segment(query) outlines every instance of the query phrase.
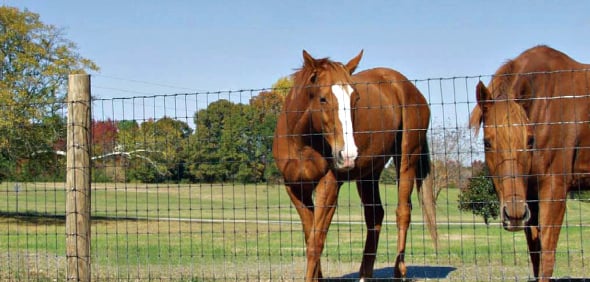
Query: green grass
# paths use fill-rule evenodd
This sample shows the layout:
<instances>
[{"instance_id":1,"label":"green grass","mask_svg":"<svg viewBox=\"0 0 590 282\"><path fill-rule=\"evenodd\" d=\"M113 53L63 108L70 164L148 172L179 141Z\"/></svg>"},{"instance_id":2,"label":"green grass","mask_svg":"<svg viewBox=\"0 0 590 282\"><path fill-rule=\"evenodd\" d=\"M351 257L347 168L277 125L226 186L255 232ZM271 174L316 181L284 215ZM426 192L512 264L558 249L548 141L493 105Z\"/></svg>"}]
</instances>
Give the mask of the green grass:
<instances>
[{"instance_id":1,"label":"green grass","mask_svg":"<svg viewBox=\"0 0 590 282\"><path fill-rule=\"evenodd\" d=\"M305 267L305 249L299 219L282 187L269 185L207 184L197 185L153 184L112 184L94 184L92 198L92 275L95 280L135 281L140 280L195 281L226 280L300 280ZM507 233L495 222L485 227L482 219L457 209L457 190L443 191L438 200L437 211L440 238L438 251L434 249L428 234L421 222L421 212L414 195L414 208L406 258L408 265L418 267L413 275L434 278L417 272L443 266L453 267L446 280L527 280L531 272L523 232ZM12 182L0 185L0 280L24 280L45 281L62 280L65 276L65 191L63 183L23 183L17 193ZM354 184L343 186L339 199L339 206L329 233L322 259L324 274L331 277L341 277L358 271L366 231L363 223L362 208ZM565 226L560 237L555 276L581 277L587 272L590 240L582 240L583 234L590 234L590 203L569 200ZM387 210L375 268L389 272L395 260L397 233L395 224L396 190L394 185L387 185L380 190Z\"/></svg>"}]
</instances>

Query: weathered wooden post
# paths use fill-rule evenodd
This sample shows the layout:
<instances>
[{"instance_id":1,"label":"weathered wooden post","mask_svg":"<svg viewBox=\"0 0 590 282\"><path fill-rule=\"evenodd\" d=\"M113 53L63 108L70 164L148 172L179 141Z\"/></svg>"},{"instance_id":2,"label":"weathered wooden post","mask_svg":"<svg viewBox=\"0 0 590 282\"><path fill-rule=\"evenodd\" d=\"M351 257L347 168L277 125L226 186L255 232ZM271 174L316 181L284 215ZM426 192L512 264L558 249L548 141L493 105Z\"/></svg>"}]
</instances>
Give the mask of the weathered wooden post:
<instances>
[{"instance_id":1,"label":"weathered wooden post","mask_svg":"<svg viewBox=\"0 0 590 282\"><path fill-rule=\"evenodd\" d=\"M86 74L71 74L68 78L68 84L67 103L68 107L67 120L67 172L66 187L67 191L66 212L66 235L67 281L91 281L90 260L90 244L91 226L90 221L91 187L90 147L91 119L90 76Z\"/></svg>"}]
</instances>

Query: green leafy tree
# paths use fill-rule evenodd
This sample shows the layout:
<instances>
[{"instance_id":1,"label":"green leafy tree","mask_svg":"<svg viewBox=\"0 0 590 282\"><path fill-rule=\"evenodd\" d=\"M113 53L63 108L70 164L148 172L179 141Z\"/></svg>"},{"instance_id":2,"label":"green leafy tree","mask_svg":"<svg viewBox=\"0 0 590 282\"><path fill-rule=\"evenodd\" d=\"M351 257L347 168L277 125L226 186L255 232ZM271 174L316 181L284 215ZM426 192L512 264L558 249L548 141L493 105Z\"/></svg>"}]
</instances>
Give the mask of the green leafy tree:
<instances>
[{"instance_id":1,"label":"green leafy tree","mask_svg":"<svg viewBox=\"0 0 590 282\"><path fill-rule=\"evenodd\" d=\"M196 127L195 133L190 138L186 153L189 170L195 180L207 182L224 181L236 181L246 183L269 181L281 178L272 158L272 142L277 119L287 92L293 82L288 78L281 78L270 91L263 91L251 99L247 105L233 103L227 100L219 100L210 104L207 108L196 113L194 119Z\"/></svg>"},{"instance_id":2,"label":"green leafy tree","mask_svg":"<svg viewBox=\"0 0 590 282\"><path fill-rule=\"evenodd\" d=\"M40 21L39 15L26 10L22 11L16 8L0 6L0 56L2 60L0 64L0 115L4 118L0 119L0 155L9 163L19 163L23 160L40 158L41 153L52 149L54 144L65 136L63 125L65 88L68 74L83 72L89 70L98 70L96 64L78 54L74 43L65 38L62 31L54 26L45 24Z\"/></svg>"},{"instance_id":3,"label":"green leafy tree","mask_svg":"<svg viewBox=\"0 0 590 282\"><path fill-rule=\"evenodd\" d=\"M489 177L489 172L486 166L474 177L470 178L466 189L461 190L458 201L460 210L472 212L472 213L483 217L486 224L489 223L490 218L497 219L499 215L499 201L492 181Z\"/></svg>"},{"instance_id":4,"label":"green leafy tree","mask_svg":"<svg viewBox=\"0 0 590 282\"><path fill-rule=\"evenodd\" d=\"M137 149L137 143L139 132L139 125L136 120L122 120L117 122L117 127L118 131L117 138L117 145L116 150L127 151L132 151Z\"/></svg>"},{"instance_id":5,"label":"green leafy tree","mask_svg":"<svg viewBox=\"0 0 590 282\"><path fill-rule=\"evenodd\" d=\"M151 183L169 180L180 181L184 176L184 147L192 131L187 123L167 117L164 117L156 121L152 120L145 121L138 127L136 123L130 122L119 123L124 127L119 132L119 139L123 141L119 146L120 154L129 158L128 180Z\"/></svg>"},{"instance_id":6,"label":"green leafy tree","mask_svg":"<svg viewBox=\"0 0 590 282\"><path fill-rule=\"evenodd\" d=\"M153 134L155 142L153 151L159 152L157 160L165 164L169 180L178 181L182 180L185 176L185 172L186 168L184 159L186 158L184 152L187 145L188 137L192 134L192 130L187 123L182 121L173 119L169 117L164 117L156 121Z\"/></svg>"},{"instance_id":7,"label":"green leafy tree","mask_svg":"<svg viewBox=\"0 0 590 282\"><path fill-rule=\"evenodd\" d=\"M253 129L251 125L251 118L248 105L240 104L233 104L231 113L224 116L224 126L222 130L220 146L220 160L224 171L223 180L239 181L243 183L252 182L256 182L257 178L254 166L256 165L253 156L255 149L252 143Z\"/></svg>"},{"instance_id":8,"label":"green leafy tree","mask_svg":"<svg viewBox=\"0 0 590 282\"><path fill-rule=\"evenodd\" d=\"M232 129L237 126L231 124L232 120L240 111L235 104L227 100L222 99L208 105L208 107L195 113L194 122L196 126L195 132L190 138L187 150L187 155L189 162L188 168L192 176L198 181L210 182L225 181L229 180L231 175L231 166L235 165L236 160L235 149L231 149L232 146L238 147L240 144L232 144Z\"/></svg>"}]
</instances>

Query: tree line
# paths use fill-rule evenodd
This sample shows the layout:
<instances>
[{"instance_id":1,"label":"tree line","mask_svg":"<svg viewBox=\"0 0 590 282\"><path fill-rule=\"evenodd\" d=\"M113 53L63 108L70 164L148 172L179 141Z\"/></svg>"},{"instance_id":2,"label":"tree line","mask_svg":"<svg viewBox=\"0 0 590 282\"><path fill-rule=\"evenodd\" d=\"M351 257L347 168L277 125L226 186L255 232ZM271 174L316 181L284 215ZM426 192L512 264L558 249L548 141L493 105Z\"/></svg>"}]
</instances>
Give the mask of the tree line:
<instances>
[{"instance_id":1,"label":"tree line","mask_svg":"<svg viewBox=\"0 0 590 282\"><path fill-rule=\"evenodd\" d=\"M142 121L130 120L93 120L91 131L93 181L117 181L150 183L165 182L231 182L254 183L279 180L280 176L272 158L272 143L275 125L284 97L283 89L291 83L290 78L283 78L278 81L273 88L262 92L251 98L248 104L236 103L223 99L210 103L207 107L196 112L193 118L195 129L191 128L186 122L167 117ZM63 117L55 116L51 124L37 123L36 128L51 127L54 132L49 139L43 140L44 146L39 146L22 154L3 154L0 158L3 177L8 180L17 181L61 181L65 179L66 123Z\"/></svg>"},{"instance_id":2,"label":"tree line","mask_svg":"<svg viewBox=\"0 0 590 282\"><path fill-rule=\"evenodd\" d=\"M143 121L129 120L92 120L92 159L93 181L119 181L153 183L166 181L179 182L236 182L251 183L280 181L280 175L272 159L271 149L275 123L285 96L293 82L288 78L281 78L267 91L263 91L244 104L219 99L193 114L194 129L185 122L168 117ZM75 43L65 38L62 30L52 25L44 24L37 13L0 5L0 117L0 181L64 181L66 170L66 151L65 88L68 74L100 70L95 63L79 54ZM491 183L484 174L475 182L470 180L470 168L465 166L460 153L456 157L445 152L462 152L464 131L450 132L432 133L432 151L444 150L444 155L433 155L437 194L443 189L454 187L477 192L460 200L463 209L483 209L469 204L471 198L492 193ZM382 182L396 182L395 169L391 165L383 172ZM470 189L467 180L483 189ZM495 213L485 212L484 218L495 217Z\"/></svg>"},{"instance_id":3,"label":"tree line","mask_svg":"<svg viewBox=\"0 0 590 282\"><path fill-rule=\"evenodd\" d=\"M131 181L150 182L173 181L204 181L208 182L227 181L256 182L277 178L277 172L269 152L277 116L284 96L284 90L278 89L262 92L245 104L235 103L225 100L216 101L194 114L195 129L190 128L185 122L166 117L155 120L137 121L130 120L116 121L92 121L92 144L93 174L96 181ZM72 73L83 73L100 70L95 63L79 54L75 43L65 38L63 31L55 26L44 24L37 13L6 6L0 6L0 105L0 180L24 181L63 180L65 176L65 143L66 137L65 102L67 76ZM277 81L277 88L289 87L289 78Z\"/></svg>"}]
</instances>

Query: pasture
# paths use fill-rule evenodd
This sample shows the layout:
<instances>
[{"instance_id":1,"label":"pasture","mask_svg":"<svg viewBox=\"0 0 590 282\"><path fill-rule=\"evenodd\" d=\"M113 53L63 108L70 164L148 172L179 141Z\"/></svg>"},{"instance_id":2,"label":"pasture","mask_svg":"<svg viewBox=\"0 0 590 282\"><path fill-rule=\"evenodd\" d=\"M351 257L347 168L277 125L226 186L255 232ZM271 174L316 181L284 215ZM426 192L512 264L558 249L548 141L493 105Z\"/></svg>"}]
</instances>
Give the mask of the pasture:
<instances>
[{"instance_id":1,"label":"pasture","mask_svg":"<svg viewBox=\"0 0 590 282\"><path fill-rule=\"evenodd\" d=\"M300 221L283 187L279 185L199 184L172 184L94 183L92 189L92 278L97 281L205 281L222 280L299 281L304 274L305 248ZM457 209L458 189L449 189L442 192L437 201L437 220L440 239L438 251L434 249L422 220L421 211L414 192L412 220L407 252L408 278L414 281L433 279L444 281L524 281L532 278L524 234L505 232L497 220L486 226L481 218ZM0 191L0 280L15 281L23 280L46 281L62 280L65 276L65 183L21 183L17 192L15 183L1 183ZM322 259L324 275L337 281L354 279L358 271L365 234L361 204L353 184L345 185L340 191L339 206L330 229ZM557 251L555 277L585 277L589 263L590 240L583 239L590 231L590 203L570 199ZM381 190L386 215L376 262L376 278L390 278L396 254L396 228L395 224L396 186L385 183Z\"/></svg>"}]
</instances>

